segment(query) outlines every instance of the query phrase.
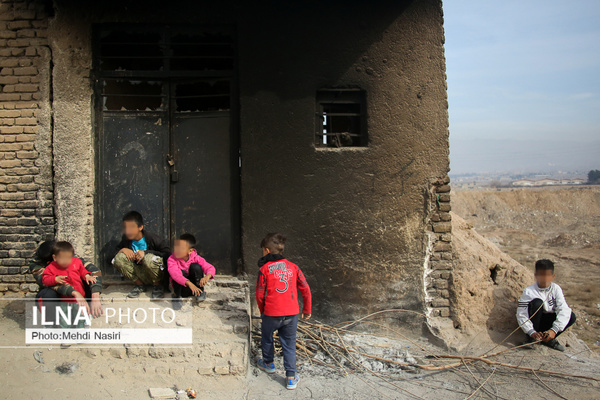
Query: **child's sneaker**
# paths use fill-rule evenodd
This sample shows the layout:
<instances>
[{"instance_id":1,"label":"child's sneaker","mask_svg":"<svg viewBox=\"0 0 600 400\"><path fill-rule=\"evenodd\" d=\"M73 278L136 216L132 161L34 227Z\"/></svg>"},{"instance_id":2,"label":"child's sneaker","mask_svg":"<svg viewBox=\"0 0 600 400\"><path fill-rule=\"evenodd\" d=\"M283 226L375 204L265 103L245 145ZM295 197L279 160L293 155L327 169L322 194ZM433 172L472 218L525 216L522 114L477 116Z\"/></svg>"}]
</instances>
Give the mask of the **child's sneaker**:
<instances>
[{"instance_id":1,"label":"child's sneaker","mask_svg":"<svg viewBox=\"0 0 600 400\"><path fill-rule=\"evenodd\" d=\"M145 289L144 285L135 285L134 287L127 295L128 298L136 298L140 296L140 294L144 292L145 290Z\"/></svg>"},{"instance_id":2,"label":"child's sneaker","mask_svg":"<svg viewBox=\"0 0 600 400\"><path fill-rule=\"evenodd\" d=\"M262 359L258 359L257 364L258 368L270 374L276 372L276 370L273 362L269 363L270 364L265 363L263 359L261 358Z\"/></svg>"},{"instance_id":3,"label":"child's sneaker","mask_svg":"<svg viewBox=\"0 0 600 400\"><path fill-rule=\"evenodd\" d=\"M160 284L158 285L154 285L153 288L151 296L152 299L155 300L162 298L163 298L164 294L164 287Z\"/></svg>"},{"instance_id":4,"label":"child's sneaker","mask_svg":"<svg viewBox=\"0 0 600 400\"><path fill-rule=\"evenodd\" d=\"M172 300L172 306L173 310L177 310L175 311L181 310L181 309L183 305L183 301L182 297L177 296L173 295Z\"/></svg>"},{"instance_id":5,"label":"child's sneaker","mask_svg":"<svg viewBox=\"0 0 600 400\"><path fill-rule=\"evenodd\" d=\"M202 291L200 294L195 296L195 299L197 303L202 302L206 300L206 295L205 291Z\"/></svg>"},{"instance_id":6,"label":"child's sneaker","mask_svg":"<svg viewBox=\"0 0 600 400\"><path fill-rule=\"evenodd\" d=\"M294 374L296 375L292 377L286 377L286 388L290 390L296 389L298 383L300 379L298 374Z\"/></svg>"},{"instance_id":7,"label":"child's sneaker","mask_svg":"<svg viewBox=\"0 0 600 400\"><path fill-rule=\"evenodd\" d=\"M544 343L543 341L543 344L549 347L558 351L563 352L567 349L562 345L555 339L553 339L549 341Z\"/></svg>"},{"instance_id":8,"label":"child's sneaker","mask_svg":"<svg viewBox=\"0 0 600 400\"><path fill-rule=\"evenodd\" d=\"M534 349L534 345L538 342L530 336L528 335L525 341L522 346L522 348L527 349Z\"/></svg>"}]
</instances>

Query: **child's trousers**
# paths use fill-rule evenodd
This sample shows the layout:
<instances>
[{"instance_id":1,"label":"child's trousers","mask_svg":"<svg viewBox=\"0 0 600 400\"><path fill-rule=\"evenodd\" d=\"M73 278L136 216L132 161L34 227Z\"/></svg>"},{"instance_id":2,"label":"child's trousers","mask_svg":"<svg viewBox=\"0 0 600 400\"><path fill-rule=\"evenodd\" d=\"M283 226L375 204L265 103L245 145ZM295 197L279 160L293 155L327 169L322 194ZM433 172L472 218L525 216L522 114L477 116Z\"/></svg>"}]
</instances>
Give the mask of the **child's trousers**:
<instances>
[{"instance_id":1,"label":"child's trousers","mask_svg":"<svg viewBox=\"0 0 600 400\"><path fill-rule=\"evenodd\" d=\"M552 328L552 326L556 318L556 313L543 313L541 308L543 303L542 299L533 299L528 306L528 312L532 323L536 332L544 332ZM564 330L556 333L556 336L559 336L562 332L575 323L576 319L575 314L571 312L570 320Z\"/></svg>"},{"instance_id":2,"label":"child's trousers","mask_svg":"<svg viewBox=\"0 0 600 400\"><path fill-rule=\"evenodd\" d=\"M149 253L145 255L141 262L139 264L128 260L124 253L118 253L114 258L114 267L118 270L129 280L133 282L138 280L147 285L162 281L163 275L163 260L158 256Z\"/></svg>"},{"instance_id":3,"label":"child's trousers","mask_svg":"<svg viewBox=\"0 0 600 400\"><path fill-rule=\"evenodd\" d=\"M204 272L201 266L197 263L191 263L189 269L187 276L184 271L183 274L184 276L203 291L204 291L204 287L200 287L199 282L204 276ZM189 287L181 285L174 281L172 283L174 293L176 297L189 297L193 295L191 290Z\"/></svg>"},{"instance_id":4,"label":"child's trousers","mask_svg":"<svg viewBox=\"0 0 600 400\"><path fill-rule=\"evenodd\" d=\"M277 330L279 336L282 348L284 361L284 367L286 371L286 377L291 377L295 376L297 371L296 366L296 338L298 319L298 315L279 317L271 317L263 314L262 319L261 330L262 334L261 343L263 360L266 364L273 362L275 352L273 334Z\"/></svg>"}]
</instances>

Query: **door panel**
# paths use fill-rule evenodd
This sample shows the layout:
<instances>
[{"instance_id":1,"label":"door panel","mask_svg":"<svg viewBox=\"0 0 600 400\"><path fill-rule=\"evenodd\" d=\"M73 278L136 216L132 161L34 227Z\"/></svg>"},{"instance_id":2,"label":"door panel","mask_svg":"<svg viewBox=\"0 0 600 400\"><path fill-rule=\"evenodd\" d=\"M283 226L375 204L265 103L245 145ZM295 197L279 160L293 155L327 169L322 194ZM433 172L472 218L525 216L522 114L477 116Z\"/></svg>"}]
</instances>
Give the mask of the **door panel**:
<instances>
[{"instance_id":1,"label":"door panel","mask_svg":"<svg viewBox=\"0 0 600 400\"><path fill-rule=\"evenodd\" d=\"M172 202L171 217L171 231L174 239L183 233L192 233L197 239L197 251L217 268L218 273L235 273L239 245L237 241L238 233L236 228L237 194L232 192L236 179L237 167L233 162L232 151L230 118L228 112L220 112L210 116L196 114L187 116L175 114L173 118L171 138L175 156L173 170L176 174L176 182L171 183Z\"/></svg>"},{"instance_id":2,"label":"door panel","mask_svg":"<svg viewBox=\"0 0 600 400\"><path fill-rule=\"evenodd\" d=\"M166 120L164 115L135 115L103 116L102 149L100 163L102 172L100 196L101 224L100 228L101 254L101 261L109 261L121 236L121 221L123 214L131 210L139 211L144 217L145 229L167 237L168 227L166 220L168 209L168 170L166 161L168 149L168 124L162 124ZM109 263L102 262L107 266L105 273L109 275L118 274Z\"/></svg>"}]
</instances>

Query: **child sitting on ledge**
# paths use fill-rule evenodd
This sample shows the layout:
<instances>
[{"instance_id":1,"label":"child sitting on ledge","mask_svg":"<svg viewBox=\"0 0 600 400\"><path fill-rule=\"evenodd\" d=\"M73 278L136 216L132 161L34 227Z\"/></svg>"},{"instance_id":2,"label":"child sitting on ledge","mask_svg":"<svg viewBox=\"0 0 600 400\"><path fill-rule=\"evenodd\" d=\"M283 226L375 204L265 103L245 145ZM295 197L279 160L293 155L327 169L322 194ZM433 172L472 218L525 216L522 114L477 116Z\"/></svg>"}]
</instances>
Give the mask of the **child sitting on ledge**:
<instances>
[{"instance_id":1,"label":"child sitting on ledge","mask_svg":"<svg viewBox=\"0 0 600 400\"><path fill-rule=\"evenodd\" d=\"M214 278L215 272L215 267L198 254L194 248L196 241L195 237L189 233L185 233L180 236L178 240L175 241L173 254L169 258L167 264L170 277L173 288L173 309L180 309L182 305L182 297L186 297L195 296L196 301L199 302L206 300L206 294L204 290L205 283Z\"/></svg>"}]
</instances>

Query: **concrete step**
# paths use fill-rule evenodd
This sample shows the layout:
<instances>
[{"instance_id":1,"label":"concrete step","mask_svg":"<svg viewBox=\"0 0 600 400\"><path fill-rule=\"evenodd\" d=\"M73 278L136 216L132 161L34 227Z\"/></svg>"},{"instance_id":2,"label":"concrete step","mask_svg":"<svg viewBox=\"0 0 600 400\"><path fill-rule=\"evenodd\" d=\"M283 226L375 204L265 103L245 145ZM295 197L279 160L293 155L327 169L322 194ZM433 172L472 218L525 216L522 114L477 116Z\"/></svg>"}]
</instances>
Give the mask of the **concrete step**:
<instances>
[{"instance_id":1,"label":"concrete step","mask_svg":"<svg viewBox=\"0 0 600 400\"><path fill-rule=\"evenodd\" d=\"M243 375L247 372L250 335L250 301L248 283L232 277L218 276L205 287L207 297L204 302L198 303L192 298L183 299L183 306L178 314L177 327L192 326L193 342L192 346L182 345L115 345L111 347L83 348L79 350L91 358L110 356L116 361L111 364L110 371L117 373L124 368L129 369L133 368L143 372L178 374L193 371L203 375L218 374ZM170 294L166 293L164 299L151 301L149 289L137 299L129 299L125 296L132 289L131 285L107 285L101 296L102 302L107 307L117 308L121 307L164 310L172 306ZM133 322L101 319L92 321L92 328L141 327ZM164 326L159 323L150 327Z\"/></svg>"}]
</instances>

